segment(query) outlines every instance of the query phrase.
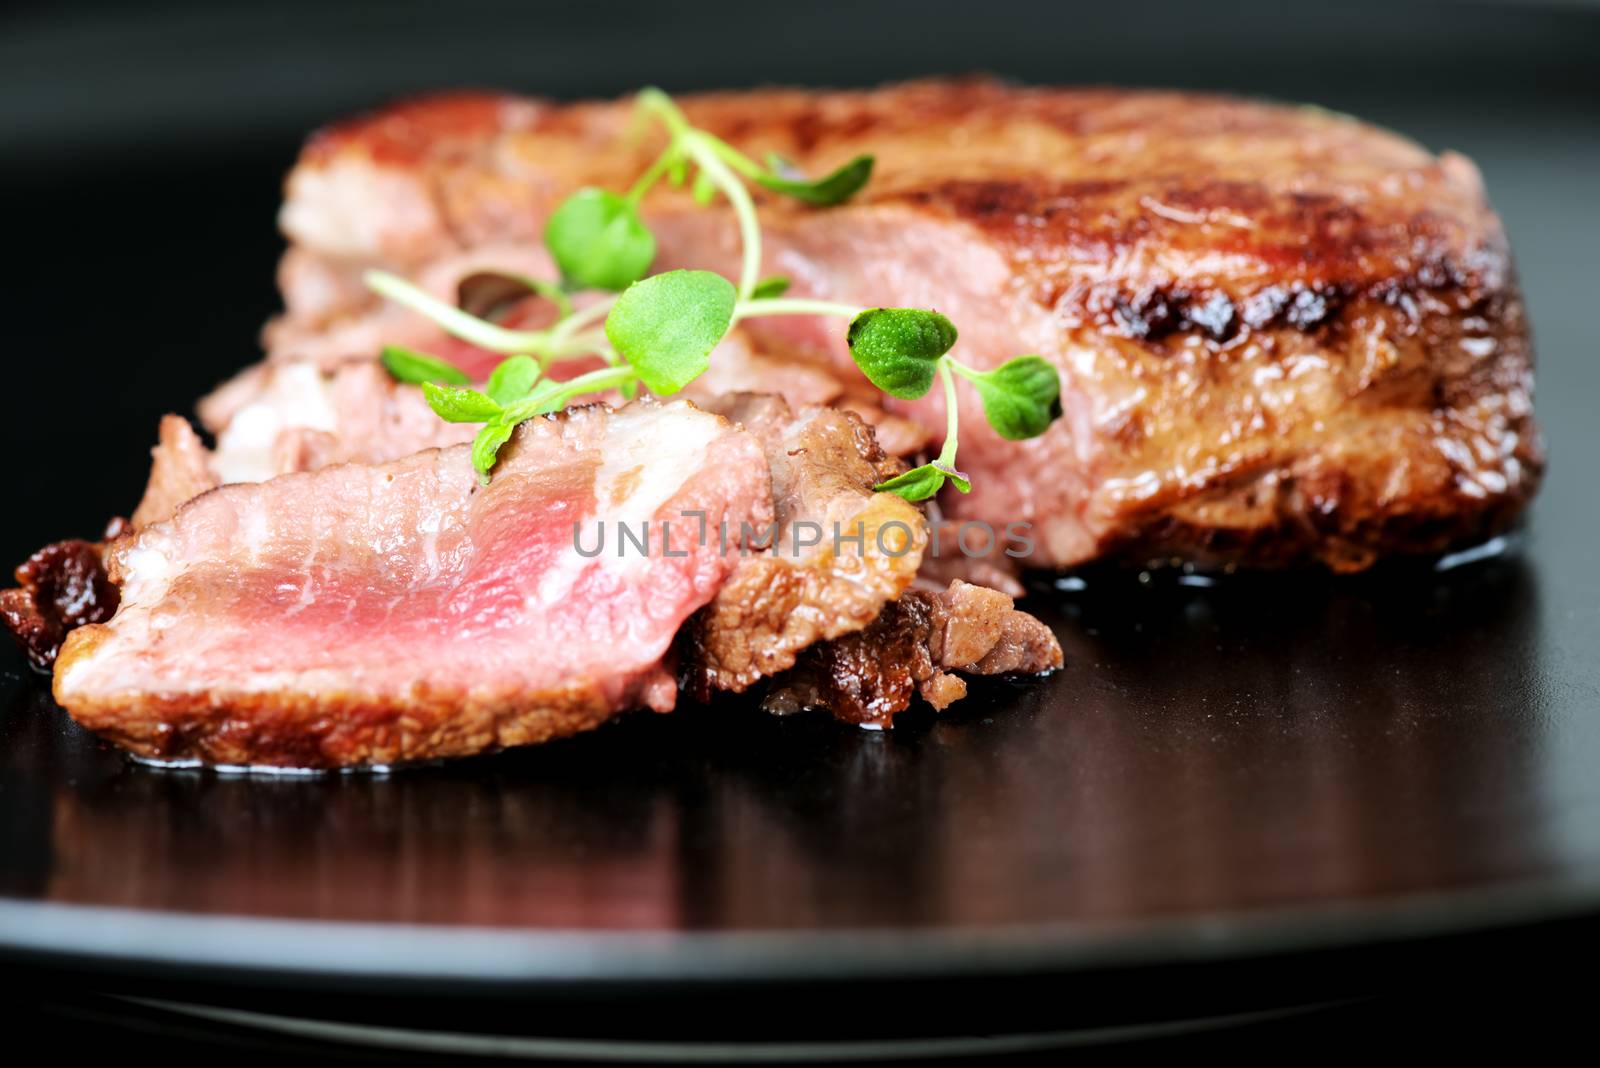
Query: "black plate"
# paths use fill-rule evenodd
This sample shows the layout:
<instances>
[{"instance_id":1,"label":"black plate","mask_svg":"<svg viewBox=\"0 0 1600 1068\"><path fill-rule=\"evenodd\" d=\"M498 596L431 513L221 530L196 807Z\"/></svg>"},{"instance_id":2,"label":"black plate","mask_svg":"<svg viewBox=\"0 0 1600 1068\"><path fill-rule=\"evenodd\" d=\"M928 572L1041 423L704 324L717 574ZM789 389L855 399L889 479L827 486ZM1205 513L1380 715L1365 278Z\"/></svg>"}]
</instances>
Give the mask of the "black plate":
<instances>
[{"instance_id":1,"label":"black plate","mask_svg":"<svg viewBox=\"0 0 1600 1068\"><path fill-rule=\"evenodd\" d=\"M1513 236L1540 341L1540 406L1555 463L1531 522L1511 545L1477 560L1394 565L1357 579L1086 575L1084 589L1044 589L1030 605L1056 625L1069 666L1049 681L987 683L948 714L912 713L891 734L866 734L813 715L777 720L738 704L629 717L591 735L528 751L378 777L235 778L137 767L74 726L8 650L0 715L0 956L36 967L86 971L98 982L285 983L303 991L610 992L672 980L824 984L879 975L926 981L1227 968L1246 960L1286 966L1286 953L1400 946L1600 912L1600 583L1593 467L1600 457L1592 255L1600 236L1589 183L1600 167L1592 89L1455 108L1444 89L1368 98L1284 78L1243 83L1348 107L1479 159ZM19 242L29 266L9 287L19 405L5 425L15 508L0 540L10 560L51 538L86 533L136 496L156 416L250 358L254 325L270 310L271 210L307 105L298 100L278 127L262 121L215 152L166 136L160 153L41 147L9 181L5 203L29 205ZM349 87L316 105L333 114L351 104ZM1189 984L1192 1006L1212 983Z\"/></svg>"}]
</instances>

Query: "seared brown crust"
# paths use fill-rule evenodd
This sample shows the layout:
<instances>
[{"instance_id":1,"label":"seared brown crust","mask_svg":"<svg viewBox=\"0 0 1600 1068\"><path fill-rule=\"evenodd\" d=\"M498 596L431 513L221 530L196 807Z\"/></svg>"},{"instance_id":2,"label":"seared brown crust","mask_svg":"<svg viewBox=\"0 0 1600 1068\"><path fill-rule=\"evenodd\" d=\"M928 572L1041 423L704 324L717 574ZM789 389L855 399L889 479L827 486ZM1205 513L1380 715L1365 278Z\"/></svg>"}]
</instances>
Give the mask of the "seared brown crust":
<instances>
[{"instance_id":1,"label":"seared brown crust","mask_svg":"<svg viewBox=\"0 0 1600 1068\"><path fill-rule=\"evenodd\" d=\"M463 756L541 742L589 730L617 714L616 703L594 686L577 686L532 698L527 693L508 693L503 699L472 695L464 685L456 692L429 692L424 686L406 699L375 701L357 694L207 693L143 694L132 704L114 695L86 698L75 694L70 703L74 720L139 756L158 760L294 768L330 768L379 765ZM68 704L60 686L75 659L92 657L104 628L92 627L74 632L56 667L56 702Z\"/></svg>"},{"instance_id":2,"label":"seared brown crust","mask_svg":"<svg viewBox=\"0 0 1600 1068\"><path fill-rule=\"evenodd\" d=\"M1013 446L987 435L974 404L962 452L976 491L948 502L952 518L1032 522L1038 547L1028 564L1059 567L1114 555L1142 564L1173 559L1232 567L1321 563L1337 570L1361 569L1383 554L1436 552L1504 530L1538 489L1544 451L1532 414L1532 348L1504 234L1471 162L1328 111L1212 96L1102 89L1028 89L970 80L914 83L870 92L819 93L785 90L710 94L681 101L692 120L757 157L775 150L816 174L865 151L878 160L871 184L849 205L823 211L761 193L767 248L796 270L796 293L851 301L934 304L962 326L961 358L980 365L1038 351L1061 367L1067 416L1042 439ZM624 188L660 145L626 138L627 103L556 105L487 96L408 105L342 126L311 148L291 184L293 256L314 258L335 275L351 263L381 261L403 269L494 242L537 244L544 215L559 196L584 183ZM344 169L349 180L409 181L414 210L379 211L362 244L320 237L314 184ZM647 202L667 266L732 267L727 222L689 204L684 192L661 188ZM937 399L892 407L936 433L942 422ZM808 340L850 369L838 338L782 336L784 347Z\"/></svg>"},{"instance_id":3,"label":"seared brown crust","mask_svg":"<svg viewBox=\"0 0 1600 1068\"><path fill-rule=\"evenodd\" d=\"M301 162L312 164L330 161L342 153L356 149L378 163L388 166L411 167L466 156L504 133L519 128L519 116L535 117L541 107L533 102L519 103L501 94L467 91L440 93L318 131L305 145Z\"/></svg>"},{"instance_id":4,"label":"seared brown crust","mask_svg":"<svg viewBox=\"0 0 1600 1068\"><path fill-rule=\"evenodd\" d=\"M1506 242L1470 161L1452 153L1437 157L1402 137L1326 110L1199 94L1111 89L1020 88L985 79L916 82L876 91L823 93L777 89L697 95L680 101L691 120L758 158L774 151L819 174L863 151L876 156L873 180L850 207L897 206L978 229L1004 246L1042 307L1138 339L1195 329L1221 340L1240 327L1315 329L1351 297L1459 289L1479 294L1503 288L1508 280ZM413 101L336 126L313 137L302 156L301 171L315 171L350 155L431 177L449 233L477 233L510 206L500 200L519 161L526 181L559 191L584 184L626 185L660 148L653 138L621 139L632 103L560 105L489 94L461 93ZM815 210L757 189L767 216L803 216Z\"/></svg>"},{"instance_id":5,"label":"seared brown crust","mask_svg":"<svg viewBox=\"0 0 1600 1068\"><path fill-rule=\"evenodd\" d=\"M1004 247L1038 302L1063 316L1140 339L1195 329L1221 341L1243 326L1315 329L1352 296L1458 289L1480 294L1506 285L1506 241L1470 162L1450 153L1438 158L1404 138L1325 110L1205 95L1101 89L1029 89L971 80L917 83L875 93L720 94L688 101L690 117L742 146L778 151L817 171L862 150L876 153L874 179L855 206L899 204L981 230ZM771 197L772 210L801 211Z\"/></svg>"},{"instance_id":6,"label":"seared brown crust","mask_svg":"<svg viewBox=\"0 0 1600 1068\"><path fill-rule=\"evenodd\" d=\"M954 674L1038 674L1062 667L1062 650L1047 626L1015 608L1009 595L956 580L945 592L912 591L889 605L868 628L807 649L793 669L774 679L763 706L782 714L805 708L825 708L844 721L866 726L885 727L919 695L939 710L966 695L966 684Z\"/></svg>"},{"instance_id":7,"label":"seared brown crust","mask_svg":"<svg viewBox=\"0 0 1600 1068\"><path fill-rule=\"evenodd\" d=\"M927 537L922 513L897 496L872 491L875 484L904 469L878 446L873 433L853 412L816 408L795 416L780 397L737 393L704 405L744 427L762 442L772 470L776 529L769 554L743 559L715 598L680 630L681 678L687 694L702 702L719 690L743 691L761 679L791 667L802 650L816 643L864 628L915 580ZM814 551L802 553L796 542L819 541Z\"/></svg>"},{"instance_id":8,"label":"seared brown crust","mask_svg":"<svg viewBox=\"0 0 1600 1068\"><path fill-rule=\"evenodd\" d=\"M1509 527L1537 488L1544 463L1542 440L1532 416L1532 354L1520 299L1513 293L1483 298L1425 293L1395 304L1370 298L1355 300L1309 338L1284 328L1255 331L1218 355L1209 344L1176 337L1153 343L1098 341L1103 379L1122 393L1140 388L1143 400L1108 425L1102 480L1090 500L1089 524L1108 532L1100 550L1146 564L1179 560L1214 565L1290 566L1314 559L1339 572L1363 569L1385 554L1430 554L1482 540Z\"/></svg>"},{"instance_id":9,"label":"seared brown crust","mask_svg":"<svg viewBox=\"0 0 1600 1068\"><path fill-rule=\"evenodd\" d=\"M118 590L107 575L102 558L102 545L80 540L68 540L43 547L14 571L19 587L0 591L0 617L35 669L48 673L67 634L81 625L106 622L115 612L119 599Z\"/></svg>"}]
</instances>

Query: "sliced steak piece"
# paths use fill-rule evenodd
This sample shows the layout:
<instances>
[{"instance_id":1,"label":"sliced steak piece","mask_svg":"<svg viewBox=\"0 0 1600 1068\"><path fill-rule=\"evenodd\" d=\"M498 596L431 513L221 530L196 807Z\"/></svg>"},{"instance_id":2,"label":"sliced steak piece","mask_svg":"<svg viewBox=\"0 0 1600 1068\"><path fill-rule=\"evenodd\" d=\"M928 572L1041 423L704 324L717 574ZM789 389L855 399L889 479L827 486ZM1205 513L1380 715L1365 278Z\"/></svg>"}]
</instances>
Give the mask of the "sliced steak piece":
<instances>
[{"instance_id":1,"label":"sliced steak piece","mask_svg":"<svg viewBox=\"0 0 1600 1068\"><path fill-rule=\"evenodd\" d=\"M178 415L163 416L146 491L131 520L135 530L170 517L181 504L218 485L257 481L343 462L382 463L420 451L471 441L476 426L448 423L433 414L418 388L396 382L375 360L348 361L326 371L306 361L255 365L240 373L202 402L200 413L206 428L217 437L217 448L209 450L187 421Z\"/></svg>"},{"instance_id":2,"label":"sliced steak piece","mask_svg":"<svg viewBox=\"0 0 1600 1068\"><path fill-rule=\"evenodd\" d=\"M169 518L187 501L224 483L252 482L343 462L381 463L432 448L470 441L477 427L444 422L432 413L418 389L396 383L374 360L348 362L326 372L309 363L262 364L247 370L214 394L208 407L218 421L209 428L218 433L218 448L209 450L187 421L176 414L162 417L147 488L130 521L134 531ZM50 600L63 585L100 584L111 590L110 608L115 608L115 588L98 568L104 544L65 541L36 553L18 572L20 587L0 592L0 617L35 666L47 671L66 632L81 623L104 621L81 613L56 611ZM70 559L73 573L50 577Z\"/></svg>"},{"instance_id":3,"label":"sliced steak piece","mask_svg":"<svg viewBox=\"0 0 1600 1068\"><path fill-rule=\"evenodd\" d=\"M835 94L772 90L685 98L689 118L758 158L774 150L816 175L864 151L878 158L873 181L852 203L823 211L762 194L765 270L790 276L794 294L855 302L939 307L961 327L957 356L979 366L1037 351L1061 369L1065 415L1043 438L1012 444L990 433L965 389L961 464L974 478L974 493L945 501L950 518L1035 525L1034 566L1069 566L1100 557L1253 566L1319 561L1339 571L1363 568L1384 553L1436 552L1506 528L1536 491L1544 459L1532 411L1532 348L1504 234L1471 162L1327 111L1166 92L1024 89L968 79ZM286 315L272 329L274 356L298 357L341 324L387 313L358 284L361 269L378 264L418 278L488 247L537 250L544 218L563 195L586 183L625 189L660 145L627 137L629 103L562 105L497 96L459 95L405 104L319 133L291 175L281 222L292 243L284 274ZM661 188L645 204L659 239L658 265L731 270L738 252L727 213L695 207L684 192ZM841 378L852 376L838 323L749 321L773 350L833 361ZM943 427L938 391L922 402L889 405L937 437ZM333 345L319 356L370 355L376 335Z\"/></svg>"},{"instance_id":4,"label":"sliced steak piece","mask_svg":"<svg viewBox=\"0 0 1600 1068\"><path fill-rule=\"evenodd\" d=\"M917 694L941 711L967 694L966 683L955 674L1037 674L1061 668L1063 653L1051 630L1032 616L1014 608L1011 596L956 580L944 591L913 590L887 606L866 629L810 648L801 655L793 669L775 678L762 706L780 715L813 708L827 708L838 718L867 727L886 728Z\"/></svg>"},{"instance_id":5,"label":"sliced steak piece","mask_svg":"<svg viewBox=\"0 0 1600 1068\"><path fill-rule=\"evenodd\" d=\"M325 371L310 363L259 364L243 372L200 404L200 414L207 429L217 436L217 448L209 463L220 483L260 481L280 474L310 470L340 462L383 463L428 448L440 448L472 440L477 427L441 421L430 409L419 388L396 382L375 360L347 361Z\"/></svg>"},{"instance_id":6,"label":"sliced steak piece","mask_svg":"<svg viewBox=\"0 0 1600 1068\"><path fill-rule=\"evenodd\" d=\"M185 504L172 518L112 543L109 564L123 601L111 621L74 630L56 663L55 697L79 722L139 754L169 759L308 767L367 765L469 754L583 731L630 707L672 708L677 690L665 659L681 621L715 595L739 559L712 539L698 542L697 512L714 528L770 525L772 514L767 463L756 441L724 420L682 402L637 404L618 412L595 406L523 424L505 450L490 486L478 486L465 445L427 451L384 465L349 464L218 489ZM616 526L625 522L636 536L650 523L648 554L625 548ZM607 543L597 556L583 553L603 530Z\"/></svg>"}]
</instances>

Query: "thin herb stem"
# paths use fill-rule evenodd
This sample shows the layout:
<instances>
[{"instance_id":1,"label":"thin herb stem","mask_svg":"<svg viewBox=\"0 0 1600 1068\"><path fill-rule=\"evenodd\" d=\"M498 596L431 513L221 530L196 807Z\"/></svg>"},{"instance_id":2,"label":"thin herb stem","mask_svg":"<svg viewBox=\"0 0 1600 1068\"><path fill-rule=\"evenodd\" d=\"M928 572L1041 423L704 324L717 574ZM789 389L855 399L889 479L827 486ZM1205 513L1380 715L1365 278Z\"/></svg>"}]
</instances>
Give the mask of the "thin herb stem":
<instances>
[{"instance_id":1,"label":"thin herb stem","mask_svg":"<svg viewBox=\"0 0 1600 1068\"><path fill-rule=\"evenodd\" d=\"M985 373L966 365L947 355L941 358L953 371L970 381L979 382Z\"/></svg>"},{"instance_id":2,"label":"thin herb stem","mask_svg":"<svg viewBox=\"0 0 1600 1068\"><path fill-rule=\"evenodd\" d=\"M862 308L838 302L800 298L772 298L756 300L740 300L735 308L734 321L761 316L800 315L812 315L833 316L852 319L861 314Z\"/></svg>"},{"instance_id":3,"label":"thin herb stem","mask_svg":"<svg viewBox=\"0 0 1600 1068\"><path fill-rule=\"evenodd\" d=\"M549 398L550 411L565 407L569 401L585 394L599 392L618 387L637 378L637 372L630 366L617 366L592 371L561 383L560 389Z\"/></svg>"},{"instance_id":4,"label":"thin herb stem","mask_svg":"<svg viewBox=\"0 0 1600 1068\"><path fill-rule=\"evenodd\" d=\"M720 138L701 130L701 135L718 155L732 168L748 178L754 179L766 174L766 170L747 156Z\"/></svg>"},{"instance_id":5,"label":"thin herb stem","mask_svg":"<svg viewBox=\"0 0 1600 1068\"><path fill-rule=\"evenodd\" d=\"M937 462L953 469L958 445L958 404L951 368L955 362L946 357L941 357L939 361L939 374L942 381L947 411L947 432Z\"/></svg>"},{"instance_id":6,"label":"thin herb stem","mask_svg":"<svg viewBox=\"0 0 1600 1068\"><path fill-rule=\"evenodd\" d=\"M529 331L509 330L458 309L398 277L381 271L369 271L365 277L369 287L381 295L427 318L453 336L487 350L509 355L528 354L537 357L542 369L562 361L598 355L614 366L618 361L602 329L582 329L603 319L615 299L602 302L566 317L549 330Z\"/></svg>"},{"instance_id":7,"label":"thin herb stem","mask_svg":"<svg viewBox=\"0 0 1600 1068\"><path fill-rule=\"evenodd\" d=\"M753 201L743 183L724 160L714 138L692 128L676 104L659 89L647 88L640 92L638 99L640 108L659 117L668 128L673 141L667 151L679 150L689 157L724 195L734 210L740 230L743 256L738 292L741 299L748 299L759 281L761 242L760 228Z\"/></svg>"},{"instance_id":8,"label":"thin herb stem","mask_svg":"<svg viewBox=\"0 0 1600 1068\"><path fill-rule=\"evenodd\" d=\"M384 271L370 270L363 276L367 286L375 292L429 319L453 336L487 350L509 355L524 353L543 355L548 351L551 339L548 331L523 331L509 330L472 315L430 294L399 277Z\"/></svg>"},{"instance_id":9,"label":"thin herb stem","mask_svg":"<svg viewBox=\"0 0 1600 1068\"><path fill-rule=\"evenodd\" d=\"M722 192L734 210L740 230L743 255L738 292L741 299L748 299L760 280L761 234L754 203L742 181L723 161L710 144L696 131L689 131L680 137L683 149L702 171Z\"/></svg>"},{"instance_id":10,"label":"thin herb stem","mask_svg":"<svg viewBox=\"0 0 1600 1068\"><path fill-rule=\"evenodd\" d=\"M656 87L645 87L638 95L638 104L642 110L657 115L664 123L675 141L691 129L688 121L676 104L666 93Z\"/></svg>"},{"instance_id":11,"label":"thin herb stem","mask_svg":"<svg viewBox=\"0 0 1600 1068\"><path fill-rule=\"evenodd\" d=\"M591 330L575 335L553 347L551 355L543 362L544 366L569 360L594 356L599 356L614 366L618 361L603 330Z\"/></svg>"},{"instance_id":12,"label":"thin herb stem","mask_svg":"<svg viewBox=\"0 0 1600 1068\"><path fill-rule=\"evenodd\" d=\"M656 160L636 182L626 196L628 202L636 208L642 198L670 167L677 153L677 146L675 141L658 156Z\"/></svg>"},{"instance_id":13,"label":"thin herb stem","mask_svg":"<svg viewBox=\"0 0 1600 1068\"><path fill-rule=\"evenodd\" d=\"M555 324L550 331L553 341L560 342L584 326L604 320L617 298L613 296L579 310Z\"/></svg>"}]
</instances>

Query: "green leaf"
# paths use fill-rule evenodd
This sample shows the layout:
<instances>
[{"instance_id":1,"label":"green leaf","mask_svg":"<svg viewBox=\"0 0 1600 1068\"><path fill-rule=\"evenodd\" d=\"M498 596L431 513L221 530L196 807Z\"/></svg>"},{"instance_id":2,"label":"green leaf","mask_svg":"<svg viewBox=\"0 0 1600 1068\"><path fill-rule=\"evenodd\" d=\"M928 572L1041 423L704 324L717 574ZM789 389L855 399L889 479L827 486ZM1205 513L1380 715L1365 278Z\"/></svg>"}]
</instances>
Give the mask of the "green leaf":
<instances>
[{"instance_id":1,"label":"green leaf","mask_svg":"<svg viewBox=\"0 0 1600 1068\"><path fill-rule=\"evenodd\" d=\"M812 181L793 174L790 166L778 157L769 157L770 173L758 176L754 179L764 187L810 204L826 206L839 204L856 194L869 180L875 159L869 155L862 155L855 158L825 177Z\"/></svg>"},{"instance_id":2,"label":"green leaf","mask_svg":"<svg viewBox=\"0 0 1600 1068\"><path fill-rule=\"evenodd\" d=\"M929 466L939 472L963 494L970 493L971 489L970 479L962 472L950 465L936 459Z\"/></svg>"},{"instance_id":3,"label":"green leaf","mask_svg":"<svg viewBox=\"0 0 1600 1068\"><path fill-rule=\"evenodd\" d=\"M1015 358L988 372L969 375L979 393L987 421L1004 439L1021 440L1038 436L1061 414L1059 375L1056 368L1040 356L1029 355Z\"/></svg>"},{"instance_id":4,"label":"green leaf","mask_svg":"<svg viewBox=\"0 0 1600 1068\"><path fill-rule=\"evenodd\" d=\"M445 361L426 353L395 345L387 345L382 350L381 361L386 370L398 381L414 384L435 383L454 385L466 385L472 380L466 373Z\"/></svg>"},{"instance_id":5,"label":"green leaf","mask_svg":"<svg viewBox=\"0 0 1600 1068\"><path fill-rule=\"evenodd\" d=\"M655 257L656 245L654 237L641 221L633 204L624 197L597 188L586 188L570 196L552 213L545 230L545 242L564 276L581 287L620 291L644 275Z\"/></svg>"},{"instance_id":6,"label":"green leaf","mask_svg":"<svg viewBox=\"0 0 1600 1068\"><path fill-rule=\"evenodd\" d=\"M947 318L936 312L919 309L880 308L863 311L851 323L846 337L853 359L874 385L890 395L904 399L914 399L925 395L931 387L939 358L953 346L957 338L956 328Z\"/></svg>"},{"instance_id":7,"label":"green leaf","mask_svg":"<svg viewBox=\"0 0 1600 1068\"><path fill-rule=\"evenodd\" d=\"M790 279L784 276L772 276L757 283L750 295L750 299L772 299L783 295L790 287L791 283Z\"/></svg>"},{"instance_id":8,"label":"green leaf","mask_svg":"<svg viewBox=\"0 0 1600 1068\"><path fill-rule=\"evenodd\" d=\"M486 384L486 392L495 403L503 407L524 398L539 380L540 368L538 361L527 355L514 355L501 362L491 374Z\"/></svg>"},{"instance_id":9,"label":"green leaf","mask_svg":"<svg viewBox=\"0 0 1600 1068\"><path fill-rule=\"evenodd\" d=\"M632 285L618 299L605 320L605 332L613 347L635 370L646 387L659 396L674 394L707 369L710 353L730 327L738 294L732 283L715 272L680 270L657 275Z\"/></svg>"},{"instance_id":10,"label":"green leaf","mask_svg":"<svg viewBox=\"0 0 1600 1068\"><path fill-rule=\"evenodd\" d=\"M970 493L971 483L966 475L949 465L935 461L912 469L876 485L875 491L893 493L912 503L929 499L935 496L948 480L960 493Z\"/></svg>"},{"instance_id":11,"label":"green leaf","mask_svg":"<svg viewBox=\"0 0 1600 1068\"><path fill-rule=\"evenodd\" d=\"M489 421L501 413L501 406L484 394L474 390L434 385L430 383L422 383L421 387L430 406L439 417L449 422L469 423Z\"/></svg>"},{"instance_id":12,"label":"green leaf","mask_svg":"<svg viewBox=\"0 0 1600 1068\"><path fill-rule=\"evenodd\" d=\"M878 484L873 488L877 491L892 493L910 502L918 502L935 496L945 483L946 475L932 464L924 464Z\"/></svg>"},{"instance_id":13,"label":"green leaf","mask_svg":"<svg viewBox=\"0 0 1600 1068\"><path fill-rule=\"evenodd\" d=\"M471 447L471 459L480 483L487 485L489 481L489 473L496 462L498 451L509 440L517 424L510 421L496 419L487 423L477 434Z\"/></svg>"}]
</instances>

